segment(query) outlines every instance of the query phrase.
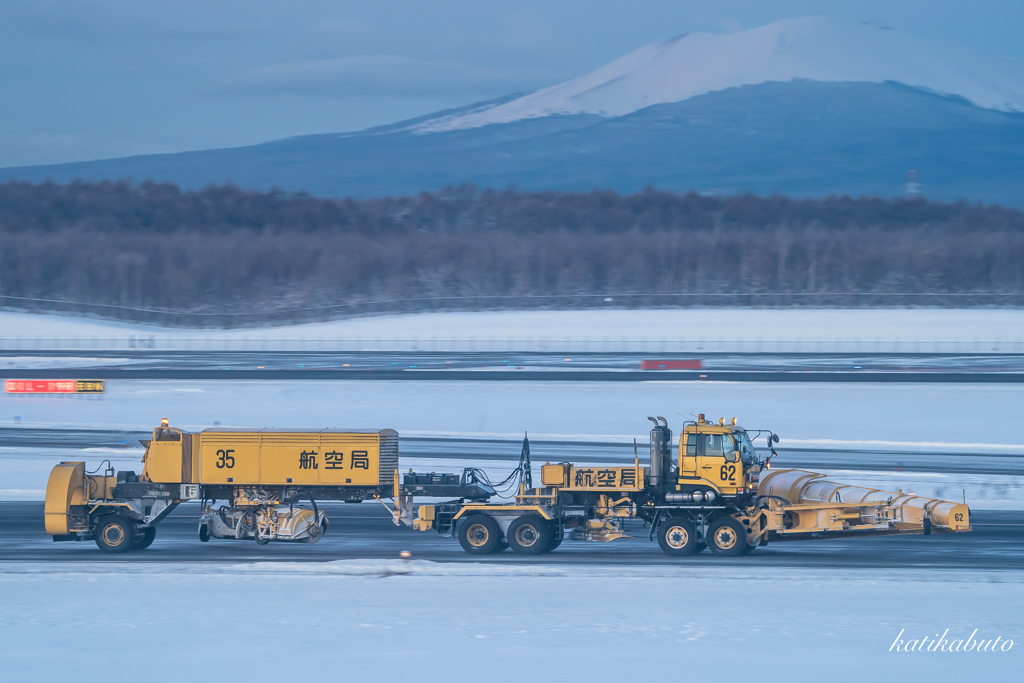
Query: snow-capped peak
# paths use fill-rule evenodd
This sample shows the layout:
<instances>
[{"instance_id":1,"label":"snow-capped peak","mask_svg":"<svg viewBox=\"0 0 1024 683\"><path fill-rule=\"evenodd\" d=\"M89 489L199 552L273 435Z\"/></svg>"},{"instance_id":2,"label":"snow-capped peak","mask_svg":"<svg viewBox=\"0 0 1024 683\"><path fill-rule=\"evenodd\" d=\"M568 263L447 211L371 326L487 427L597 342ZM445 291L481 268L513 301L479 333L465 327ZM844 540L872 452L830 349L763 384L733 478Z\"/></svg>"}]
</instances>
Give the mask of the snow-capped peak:
<instances>
[{"instance_id":1,"label":"snow-capped peak","mask_svg":"<svg viewBox=\"0 0 1024 683\"><path fill-rule=\"evenodd\" d=\"M892 81L946 95L958 95L980 107L1005 111L1024 111L1024 69L1003 59L980 57L958 47L937 43L872 24L854 24L828 18L809 17L780 21L754 29L728 34L690 33L659 43L647 45L593 72L486 109L429 120L412 127L417 133L438 132L561 114L593 114L613 118L653 105L681 101L698 95L739 86L797 79L821 81L876 82Z\"/></svg>"}]
</instances>

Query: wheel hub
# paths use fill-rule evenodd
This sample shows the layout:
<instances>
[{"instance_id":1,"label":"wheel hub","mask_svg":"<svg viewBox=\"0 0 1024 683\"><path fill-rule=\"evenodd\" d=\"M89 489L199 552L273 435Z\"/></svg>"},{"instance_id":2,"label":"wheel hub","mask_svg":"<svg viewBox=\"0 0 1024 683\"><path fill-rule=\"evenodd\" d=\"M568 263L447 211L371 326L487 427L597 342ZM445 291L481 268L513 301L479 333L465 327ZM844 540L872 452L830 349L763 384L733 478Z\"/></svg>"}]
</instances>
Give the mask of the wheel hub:
<instances>
[{"instance_id":1,"label":"wheel hub","mask_svg":"<svg viewBox=\"0 0 1024 683\"><path fill-rule=\"evenodd\" d=\"M481 524L473 524L467 531L467 539L470 544L475 547L480 547L486 544L489 538L489 533L486 527Z\"/></svg>"},{"instance_id":2,"label":"wheel hub","mask_svg":"<svg viewBox=\"0 0 1024 683\"><path fill-rule=\"evenodd\" d=\"M685 546L688 541L688 533L686 529L678 526L674 526L667 531L666 536L666 541L668 545L674 549L679 549Z\"/></svg>"},{"instance_id":3,"label":"wheel hub","mask_svg":"<svg viewBox=\"0 0 1024 683\"><path fill-rule=\"evenodd\" d=\"M716 544L721 548L727 550L732 548L736 543L738 539L737 534L731 528L723 527L716 532L715 536Z\"/></svg>"},{"instance_id":4,"label":"wheel hub","mask_svg":"<svg viewBox=\"0 0 1024 683\"><path fill-rule=\"evenodd\" d=\"M515 534L516 540L519 545L525 547L531 546L537 542L539 535L536 529L532 526L528 524L524 524L517 528Z\"/></svg>"}]
</instances>

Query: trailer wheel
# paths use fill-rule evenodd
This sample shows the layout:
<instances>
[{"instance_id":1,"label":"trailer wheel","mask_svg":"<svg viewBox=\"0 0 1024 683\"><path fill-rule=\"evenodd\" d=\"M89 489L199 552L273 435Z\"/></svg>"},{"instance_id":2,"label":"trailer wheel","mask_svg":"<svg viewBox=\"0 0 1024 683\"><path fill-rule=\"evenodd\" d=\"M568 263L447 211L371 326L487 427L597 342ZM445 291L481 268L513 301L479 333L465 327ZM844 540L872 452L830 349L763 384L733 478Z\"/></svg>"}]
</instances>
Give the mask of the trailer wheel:
<instances>
[{"instance_id":1,"label":"trailer wheel","mask_svg":"<svg viewBox=\"0 0 1024 683\"><path fill-rule=\"evenodd\" d=\"M132 546L131 550L140 550L148 548L154 541L156 534L156 528L151 526L142 530L142 536L135 541Z\"/></svg>"},{"instance_id":2,"label":"trailer wheel","mask_svg":"<svg viewBox=\"0 0 1024 683\"><path fill-rule=\"evenodd\" d=\"M200 541L204 543L209 542L211 537L208 524L202 524L199 528L199 537Z\"/></svg>"},{"instance_id":3,"label":"trailer wheel","mask_svg":"<svg viewBox=\"0 0 1024 683\"><path fill-rule=\"evenodd\" d=\"M258 528L253 531L254 535L253 538L258 545L265 545L270 542L270 538L266 536L261 536Z\"/></svg>"},{"instance_id":4,"label":"trailer wheel","mask_svg":"<svg viewBox=\"0 0 1024 683\"><path fill-rule=\"evenodd\" d=\"M684 517L674 517L667 520L660 525L658 531L658 540L660 548L667 554L673 556L687 556L698 552L695 528L691 521Z\"/></svg>"},{"instance_id":5,"label":"trailer wheel","mask_svg":"<svg viewBox=\"0 0 1024 683\"><path fill-rule=\"evenodd\" d=\"M96 529L95 542L102 551L110 553L119 553L127 551L131 547L136 531L135 524L128 518L118 515L110 515L102 520Z\"/></svg>"},{"instance_id":6,"label":"trailer wheel","mask_svg":"<svg viewBox=\"0 0 1024 683\"><path fill-rule=\"evenodd\" d=\"M501 533L496 521L488 515L478 514L471 516L460 525L459 532L459 541L464 550L471 554L484 555L493 552L499 545L501 538Z\"/></svg>"},{"instance_id":7,"label":"trailer wheel","mask_svg":"<svg viewBox=\"0 0 1024 683\"><path fill-rule=\"evenodd\" d=\"M707 537L708 547L714 554L731 557L740 555L747 545L746 538L746 531L742 524L734 518L726 516L715 520L709 526Z\"/></svg>"},{"instance_id":8,"label":"trailer wheel","mask_svg":"<svg viewBox=\"0 0 1024 683\"><path fill-rule=\"evenodd\" d=\"M551 529L547 521L537 515L525 515L516 519L510 524L507 534L508 543L514 552L527 555L538 555L551 549Z\"/></svg>"},{"instance_id":9,"label":"trailer wheel","mask_svg":"<svg viewBox=\"0 0 1024 683\"><path fill-rule=\"evenodd\" d=\"M317 526L317 530L315 534L309 535L304 539L306 543L312 544L316 543L325 535L328 524L326 517L322 523Z\"/></svg>"}]
</instances>

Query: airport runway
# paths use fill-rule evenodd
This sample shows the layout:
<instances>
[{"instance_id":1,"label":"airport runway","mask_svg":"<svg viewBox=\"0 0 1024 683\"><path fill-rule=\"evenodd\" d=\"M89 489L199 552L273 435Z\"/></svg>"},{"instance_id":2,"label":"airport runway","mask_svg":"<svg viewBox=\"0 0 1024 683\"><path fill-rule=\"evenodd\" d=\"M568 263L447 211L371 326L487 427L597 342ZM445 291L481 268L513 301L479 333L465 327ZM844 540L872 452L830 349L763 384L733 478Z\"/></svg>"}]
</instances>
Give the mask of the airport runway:
<instances>
[{"instance_id":1,"label":"airport runway","mask_svg":"<svg viewBox=\"0 0 1024 683\"><path fill-rule=\"evenodd\" d=\"M681 560L665 556L638 521L626 528L635 537L606 544L566 541L553 553L537 557L516 556L512 551L484 557L467 555L455 539L438 537L434 532L420 532L393 526L388 512L378 503L365 502L360 505L324 505L331 523L326 535L318 544L274 543L259 547L254 541L213 540L202 544L197 537L198 504L183 504L159 525L156 540L149 549L117 555L102 554L93 542L52 542L43 529L43 503L1 502L0 507L0 562L201 562L234 563L374 559L396 559L403 550L411 552L414 558L445 562L495 562L555 565L652 565L683 564L711 569L741 565L763 567L765 582L771 581L773 571L791 567L826 568L869 568L885 570L911 570L927 567L963 572L1021 569L1024 564L1024 513L980 511L973 513L971 532L935 534L928 536L898 536L777 542L740 558L721 558L706 552Z\"/></svg>"},{"instance_id":2,"label":"airport runway","mask_svg":"<svg viewBox=\"0 0 1024 683\"><path fill-rule=\"evenodd\" d=\"M779 456L772 461L776 467L821 470L855 470L1020 475L1024 475L1024 454L982 452L915 452L892 450L797 449L784 447L784 441L778 449ZM416 459L451 461L451 471L459 471L465 461L493 461L496 471L511 470L518 460L522 442L517 440L477 439L401 436L401 454L404 465L418 468ZM0 447L83 449L88 448L138 448L140 439L150 438L150 433L104 430L13 428L1 427L0 432ZM595 464L632 462L634 455L632 444L582 441L550 441L530 439L532 459L536 466L546 461ZM647 457L648 444L639 443L641 461ZM95 454L82 454L82 459L95 460Z\"/></svg>"}]
</instances>

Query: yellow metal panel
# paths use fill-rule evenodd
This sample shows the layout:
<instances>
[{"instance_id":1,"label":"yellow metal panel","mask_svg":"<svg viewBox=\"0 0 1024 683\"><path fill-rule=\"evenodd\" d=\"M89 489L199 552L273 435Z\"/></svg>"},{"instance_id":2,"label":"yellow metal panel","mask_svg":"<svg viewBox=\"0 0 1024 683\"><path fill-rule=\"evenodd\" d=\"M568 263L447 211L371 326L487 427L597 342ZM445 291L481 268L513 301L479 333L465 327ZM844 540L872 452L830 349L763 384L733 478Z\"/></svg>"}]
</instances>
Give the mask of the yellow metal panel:
<instances>
[{"instance_id":1,"label":"yellow metal panel","mask_svg":"<svg viewBox=\"0 0 1024 683\"><path fill-rule=\"evenodd\" d=\"M494 505L483 503L465 505L452 519L457 520L469 514L476 512L488 513L493 512L535 512L545 519L550 521L552 516L539 506L499 505Z\"/></svg>"},{"instance_id":2,"label":"yellow metal panel","mask_svg":"<svg viewBox=\"0 0 1024 683\"><path fill-rule=\"evenodd\" d=\"M687 447L695 444L696 438L696 434L684 434L679 444L680 472L681 476L687 477L692 477L697 476L697 459L695 455L687 455ZM696 453L695 448L689 448L691 452Z\"/></svg>"},{"instance_id":3,"label":"yellow metal panel","mask_svg":"<svg viewBox=\"0 0 1024 683\"><path fill-rule=\"evenodd\" d=\"M321 449L319 433L287 433L274 432L263 433L260 455L260 484L319 484L319 474L324 465L324 460Z\"/></svg>"},{"instance_id":4,"label":"yellow metal panel","mask_svg":"<svg viewBox=\"0 0 1024 683\"><path fill-rule=\"evenodd\" d=\"M574 467L570 468L567 490L626 491L637 491L643 489L643 473L641 467L592 467L584 468Z\"/></svg>"},{"instance_id":5,"label":"yellow metal panel","mask_svg":"<svg viewBox=\"0 0 1024 683\"><path fill-rule=\"evenodd\" d=\"M568 465L558 464L554 465L546 464L541 467L541 476L542 486L548 487L553 486L561 487L566 485Z\"/></svg>"},{"instance_id":6,"label":"yellow metal panel","mask_svg":"<svg viewBox=\"0 0 1024 683\"><path fill-rule=\"evenodd\" d=\"M205 484L226 484L249 485L259 483L260 451L260 432L224 432L211 434L205 433L201 434L199 482Z\"/></svg>"},{"instance_id":7,"label":"yellow metal panel","mask_svg":"<svg viewBox=\"0 0 1024 683\"><path fill-rule=\"evenodd\" d=\"M182 457L183 441L151 441L146 454L146 472L150 480L157 483L177 483L181 482L182 466Z\"/></svg>"},{"instance_id":8,"label":"yellow metal panel","mask_svg":"<svg viewBox=\"0 0 1024 683\"><path fill-rule=\"evenodd\" d=\"M48 481L44 509L45 530L49 535L65 535L69 533L69 523L68 516L73 499L76 493L80 502L83 497L82 492L85 462L62 462L53 468Z\"/></svg>"},{"instance_id":9,"label":"yellow metal panel","mask_svg":"<svg viewBox=\"0 0 1024 683\"><path fill-rule=\"evenodd\" d=\"M350 434L331 432L320 435L323 458L320 474L320 483L326 485L350 485L375 486L380 483L380 437L376 434Z\"/></svg>"}]
</instances>

